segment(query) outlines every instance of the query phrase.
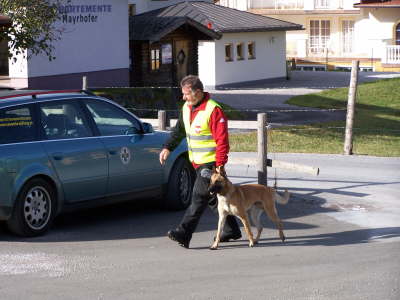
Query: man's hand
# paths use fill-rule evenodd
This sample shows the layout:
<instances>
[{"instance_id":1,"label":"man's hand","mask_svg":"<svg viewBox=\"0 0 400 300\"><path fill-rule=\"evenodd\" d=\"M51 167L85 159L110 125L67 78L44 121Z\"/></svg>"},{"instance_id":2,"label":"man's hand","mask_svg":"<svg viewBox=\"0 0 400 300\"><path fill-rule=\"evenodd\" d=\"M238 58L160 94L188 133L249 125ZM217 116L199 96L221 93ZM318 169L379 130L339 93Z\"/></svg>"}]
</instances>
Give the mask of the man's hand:
<instances>
[{"instance_id":1,"label":"man's hand","mask_svg":"<svg viewBox=\"0 0 400 300\"><path fill-rule=\"evenodd\" d=\"M164 165L164 164L168 157L170 153L170 151L168 149L164 148L160 153L159 158L160 164L163 165Z\"/></svg>"}]
</instances>

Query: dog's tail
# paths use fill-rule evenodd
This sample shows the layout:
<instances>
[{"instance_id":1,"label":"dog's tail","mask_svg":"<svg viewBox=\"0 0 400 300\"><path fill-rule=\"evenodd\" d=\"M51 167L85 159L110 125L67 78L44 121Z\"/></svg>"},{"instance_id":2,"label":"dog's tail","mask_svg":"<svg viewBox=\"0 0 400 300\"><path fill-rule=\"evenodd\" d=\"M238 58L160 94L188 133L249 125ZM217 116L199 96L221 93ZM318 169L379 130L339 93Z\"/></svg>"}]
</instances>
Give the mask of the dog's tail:
<instances>
[{"instance_id":1,"label":"dog's tail","mask_svg":"<svg viewBox=\"0 0 400 300\"><path fill-rule=\"evenodd\" d=\"M281 195L279 195L275 190L274 195L275 199L274 200L279 203L284 205L288 203L290 196L290 192L289 194L288 190L285 190L283 198Z\"/></svg>"}]
</instances>

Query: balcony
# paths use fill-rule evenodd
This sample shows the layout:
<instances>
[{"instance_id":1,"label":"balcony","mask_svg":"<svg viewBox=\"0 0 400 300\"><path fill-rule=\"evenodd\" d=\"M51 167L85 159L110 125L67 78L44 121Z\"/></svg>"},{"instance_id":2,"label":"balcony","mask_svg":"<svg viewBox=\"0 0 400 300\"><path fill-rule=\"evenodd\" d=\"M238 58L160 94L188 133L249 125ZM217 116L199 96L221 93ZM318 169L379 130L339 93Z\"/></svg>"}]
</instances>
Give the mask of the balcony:
<instances>
[{"instance_id":1,"label":"balcony","mask_svg":"<svg viewBox=\"0 0 400 300\"><path fill-rule=\"evenodd\" d=\"M396 45L398 46L386 46L386 48L384 52L383 51L382 63L387 64L400 64L400 45Z\"/></svg>"},{"instance_id":2,"label":"balcony","mask_svg":"<svg viewBox=\"0 0 400 300\"><path fill-rule=\"evenodd\" d=\"M249 9L254 9L277 10L331 10L354 9L353 4L359 0L248 0L248 5Z\"/></svg>"},{"instance_id":3,"label":"balcony","mask_svg":"<svg viewBox=\"0 0 400 300\"><path fill-rule=\"evenodd\" d=\"M279 9L283 10L294 9L300 9L300 10L304 9L304 1L306 0L250 0L249 2L251 10L252 9Z\"/></svg>"}]
</instances>

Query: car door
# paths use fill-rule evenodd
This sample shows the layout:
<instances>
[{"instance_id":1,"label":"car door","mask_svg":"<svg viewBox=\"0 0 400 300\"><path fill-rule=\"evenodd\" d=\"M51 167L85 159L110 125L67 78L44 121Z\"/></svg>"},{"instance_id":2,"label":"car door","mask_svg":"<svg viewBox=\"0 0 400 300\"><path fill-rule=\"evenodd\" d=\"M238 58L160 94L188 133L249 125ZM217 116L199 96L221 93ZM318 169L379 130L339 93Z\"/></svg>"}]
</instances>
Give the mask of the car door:
<instances>
[{"instance_id":1,"label":"car door","mask_svg":"<svg viewBox=\"0 0 400 300\"><path fill-rule=\"evenodd\" d=\"M57 100L38 104L42 134L45 140L44 145L51 162L54 167L62 185L66 202L75 202L88 200L105 196L108 176L108 159L106 151L103 144L98 137L95 136L79 104L74 100L63 101Z\"/></svg>"},{"instance_id":2,"label":"car door","mask_svg":"<svg viewBox=\"0 0 400 300\"><path fill-rule=\"evenodd\" d=\"M107 149L109 160L109 170L108 193L112 195L141 190L159 188L163 179L163 174L158 157L161 147L154 134L143 134L141 122L122 108L110 102L103 100L90 99L85 99L84 103L89 113L92 117L102 141Z\"/></svg>"}]
</instances>

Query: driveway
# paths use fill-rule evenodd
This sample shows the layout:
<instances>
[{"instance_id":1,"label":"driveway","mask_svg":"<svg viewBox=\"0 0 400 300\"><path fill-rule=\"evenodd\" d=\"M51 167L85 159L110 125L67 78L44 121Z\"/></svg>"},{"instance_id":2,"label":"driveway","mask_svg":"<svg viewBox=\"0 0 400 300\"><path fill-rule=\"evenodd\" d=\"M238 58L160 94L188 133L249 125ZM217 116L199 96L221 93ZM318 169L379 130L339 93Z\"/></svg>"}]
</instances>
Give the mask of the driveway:
<instances>
[{"instance_id":1,"label":"driveway","mask_svg":"<svg viewBox=\"0 0 400 300\"><path fill-rule=\"evenodd\" d=\"M314 93L318 93L324 90L333 88L348 87L350 80L351 72L324 72L302 71L292 71L292 75L290 80L282 80L266 83L251 84L241 87L219 90L209 90L214 100L227 104L237 110L247 112L249 119L256 120L257 113L262 112L268 113L268 121L274 125L293 125L317 123L326 121L345 120L345 110L331 111L321 110L301 107L285 104L284 102L294 96ZM387 78L400 77L400 73L359 72L359 82L369 82Z\"/></svg>"}]
</instances>

